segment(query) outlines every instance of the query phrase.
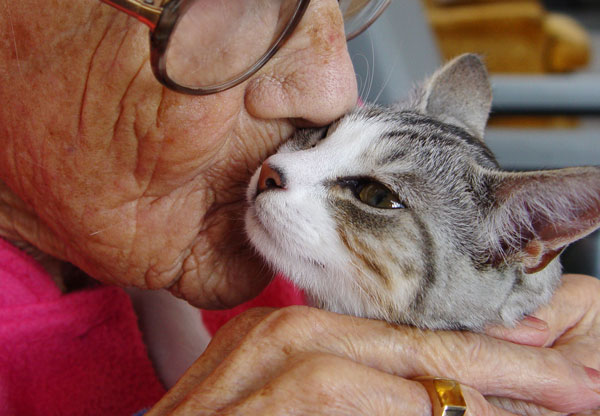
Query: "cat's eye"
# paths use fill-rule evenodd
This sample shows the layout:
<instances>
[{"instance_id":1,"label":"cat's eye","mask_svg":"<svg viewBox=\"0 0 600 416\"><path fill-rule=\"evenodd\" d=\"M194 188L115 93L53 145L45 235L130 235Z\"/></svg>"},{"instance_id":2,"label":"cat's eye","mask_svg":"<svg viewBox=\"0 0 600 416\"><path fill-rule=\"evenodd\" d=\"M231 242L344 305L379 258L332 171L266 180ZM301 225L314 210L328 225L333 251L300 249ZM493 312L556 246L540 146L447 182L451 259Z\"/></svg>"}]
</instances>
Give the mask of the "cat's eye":
<instances>
[{"instance_id":1,"label":"cat's eye","mask_svg":"<svg viewBox=\"0 0 600 416\"><path fill-rule=\"evenodd\" d=\"M387 209L396 209L405 208L405 206L399 201L397 197L392 191L382 184L378 182L367 182L357 189L357 196L359 200L366 204L376 208Z\"/></svg>"}]
</instances>

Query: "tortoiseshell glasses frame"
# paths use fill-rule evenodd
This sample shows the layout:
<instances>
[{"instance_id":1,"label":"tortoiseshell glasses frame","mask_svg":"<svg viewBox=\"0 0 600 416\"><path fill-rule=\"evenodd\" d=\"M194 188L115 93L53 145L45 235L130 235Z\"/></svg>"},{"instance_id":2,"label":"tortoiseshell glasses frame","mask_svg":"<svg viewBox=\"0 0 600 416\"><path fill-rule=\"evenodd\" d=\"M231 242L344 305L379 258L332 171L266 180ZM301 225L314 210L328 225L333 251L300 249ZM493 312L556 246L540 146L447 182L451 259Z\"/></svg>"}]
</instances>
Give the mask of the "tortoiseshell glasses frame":
<instances>
[{"instance_id":1,"label":"tortoiseshell glasses frame","mask_svg":"<svg viewBox=\"0 0 600 416\"><path fill-rule=\"evenodd\" d=\"M294 31L308 7L310 0L280 0L281 9L287 9L282 18L280 11L276 23L278 28L273 28L274 36L269 46L246 67L220 79L212 73L206 76L207 81L196 80L185 82L174 79L172 66L167 65L168 50L174 31L181 19L195 4L205 8L205 4L199 4L197 0L154 0L155 4L150 0L100 0L134 17L150 27L150 61L153 72L157 80L168 88L185 94L204 95L216 93L233 87L248 79L265 65ZM351 39L361 33L373 23L391 2L391 0L340 0L339 4L343 12L346 29L346 39ZM200 65L219 64L219 56L226 56L226 52L218 51L217 58L210 58L208 63L202 61ZM189 43L180 43L178 50L189 48ZM224 57L221 65L226 68L229 64L228 57ZM196 60L190 59L191 64L190 68L196 68L195 63L202 58ZM209 8L215 3L203 0ZM203 27L197 25L192 27L196 30L203 30ZM226 6L221 6L224 12L229 5L220 0ZM230 27L223 27L225 34ZM179 72L183 73L188 70L184 68ZM353 24L349 26L347 22L352 20ZM202 74L201 66L197 73ZM277 6L276 0L271 1ZM220 72L216 68L214 72Z\"/></svg>"}]
</instances>

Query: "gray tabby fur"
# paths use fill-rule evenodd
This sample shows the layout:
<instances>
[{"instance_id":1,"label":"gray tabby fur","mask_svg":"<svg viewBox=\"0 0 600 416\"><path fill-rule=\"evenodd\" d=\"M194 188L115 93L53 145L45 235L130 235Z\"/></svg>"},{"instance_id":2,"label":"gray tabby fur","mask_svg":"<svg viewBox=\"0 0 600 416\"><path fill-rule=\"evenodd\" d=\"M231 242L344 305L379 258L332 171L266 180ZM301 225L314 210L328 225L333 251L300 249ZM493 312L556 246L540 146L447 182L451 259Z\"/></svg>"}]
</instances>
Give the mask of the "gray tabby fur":
<instances>
[{"instance_id":1,"label":"gray tabby fur","mask_svg":"<svg viewBox=\"0 0 600 416\"><path fill-rule=\"evenodd\" d=\"M259 169L249 185L246 230L253 245L273 266L306 291L316 306L337 312L436 329L462 328L480 331L488 322L510 325L549 301L560 281L561 269L557 256L566 245L590 233L600 226L600 168L593 167L519 173L502 171L482 139L492 99L486 68L476 55L463 55L445 65L412 94L410 101L386 109L371 104L357 108L327 128L301 130L265 162L280 174L282 184L257 193ZM391 190L406 207L399 209L377 209L358 200L354 187L357 180L376 180Z\"/></svg>"}]
</instances>

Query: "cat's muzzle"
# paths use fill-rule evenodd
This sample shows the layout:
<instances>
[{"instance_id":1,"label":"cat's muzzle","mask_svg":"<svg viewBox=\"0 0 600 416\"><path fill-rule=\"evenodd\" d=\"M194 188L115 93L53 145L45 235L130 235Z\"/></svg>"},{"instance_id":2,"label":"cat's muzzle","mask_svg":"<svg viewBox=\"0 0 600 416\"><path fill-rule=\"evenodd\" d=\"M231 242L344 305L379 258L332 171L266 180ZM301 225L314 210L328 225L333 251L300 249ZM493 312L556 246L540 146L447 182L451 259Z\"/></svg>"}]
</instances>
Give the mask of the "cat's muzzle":
<instances>
[{"instance_id":1,"label":"cat's muzzle","mask_svg":"<svg viewBox=\"0 0 600 416\"><path fill-rule=\"evenodd\" d=\"M272 167L266 160L261 167L261 169L257 185L257 195L268 190L277 189L285 189L285 183L283 173L279 169Z\"/></svg>"}]
</instances>

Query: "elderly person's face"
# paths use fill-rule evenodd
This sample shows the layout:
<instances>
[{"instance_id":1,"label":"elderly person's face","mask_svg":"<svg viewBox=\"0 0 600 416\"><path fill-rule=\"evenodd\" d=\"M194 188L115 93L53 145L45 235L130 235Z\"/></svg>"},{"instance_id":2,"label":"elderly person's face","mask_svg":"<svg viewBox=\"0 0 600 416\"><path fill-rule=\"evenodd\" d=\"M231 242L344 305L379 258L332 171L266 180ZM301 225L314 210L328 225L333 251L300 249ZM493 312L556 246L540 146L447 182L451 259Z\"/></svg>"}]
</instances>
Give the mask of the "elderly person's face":
<instances>
[{"instance_id":1,"label":"elderly person's face","mask_svg":"<svg viewBox=\"0 0 600 416\"><path fill-rule=\"evenodd\" d=\"M270 276L255 254L247 246L243 231L244 189L251 173L297 126L329 123L353 106L357 98L355 78L346 47L340 11L336 0L313 0L296 30L275 57L259 72L243 84L219 94L201 97L178 94L162 87L152 75L149 63L148 28L97 0L54 1L27 0L6 3L0 25L5 36L0 56L0 122L3 144L0 153L0 236L27 240L48 253L75 263L93 276L107 282L154 289L166 287L200 307L230 306L258 293Z\"/></svg>"}]
</instances>

